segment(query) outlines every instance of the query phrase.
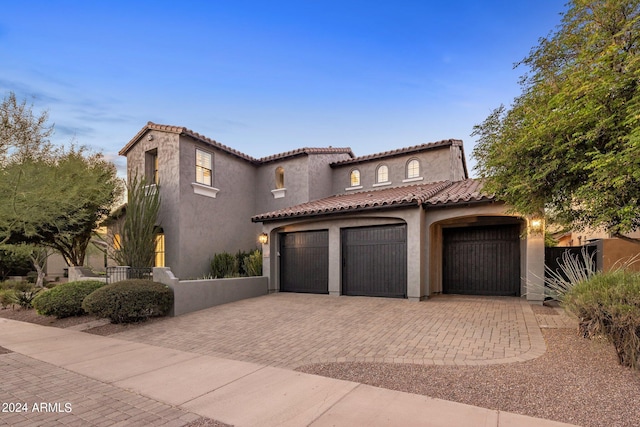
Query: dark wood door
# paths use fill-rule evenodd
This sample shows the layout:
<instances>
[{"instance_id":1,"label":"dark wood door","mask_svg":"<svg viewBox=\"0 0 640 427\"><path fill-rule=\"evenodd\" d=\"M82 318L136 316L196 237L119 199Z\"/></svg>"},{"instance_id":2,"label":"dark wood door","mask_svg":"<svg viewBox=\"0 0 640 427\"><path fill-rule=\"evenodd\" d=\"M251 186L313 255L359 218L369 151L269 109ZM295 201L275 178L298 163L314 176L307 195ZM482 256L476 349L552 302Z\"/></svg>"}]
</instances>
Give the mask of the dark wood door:
<instances>
[{"instance_id":1,"label":"dark wood door","mask_svg":"<svg viewBox=\"0 0 640 427\"><path fill-rule=\"evenodd\" d=\"M280 290L286 292L317 293L328 294L328 231L323 229L318 231L310 231L280 234Z\"/></svg>"},{"instance_id":2,"label":"dark wood door","mask_svg":"<svg viewBox=\"0 0 640 427\"><path fill-rule=\"evenodd\" d=\"M343 229L341 233L342 247L342 293L346 295L356 295L406 298L407 290L407 260L406 225L395 225L391 226L383 226Z\"/></svg>"},{"instance_id":3,"label":"dark wood door","mask_svg":"<svg viewBox=\"0 0 640 427\"><path fill-rule=\"evenodd\" d=\"M490 295L520 295L520 226L516 224L504 225L443 229L443 292L451 294Z\"/></svg>"}]
</instances>

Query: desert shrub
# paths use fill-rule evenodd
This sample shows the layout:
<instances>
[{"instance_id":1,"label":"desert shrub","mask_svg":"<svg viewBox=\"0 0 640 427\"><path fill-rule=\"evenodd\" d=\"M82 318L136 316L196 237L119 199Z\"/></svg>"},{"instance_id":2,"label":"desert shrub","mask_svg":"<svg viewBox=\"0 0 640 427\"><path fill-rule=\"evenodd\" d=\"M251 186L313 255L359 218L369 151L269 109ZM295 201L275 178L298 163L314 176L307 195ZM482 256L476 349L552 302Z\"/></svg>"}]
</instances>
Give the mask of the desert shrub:
<instances>
[{"instance_id":1,"label":"desert shrub","mask_svg":"<svg viewBox=\"0 0 640 427\"><path fill-rule=\"evenodd\" d=\"M562 258L558 266L560 271L556 271L545 265L545 296L559 301L563 300L565 295L577 284L586 281L591 277L596 274L595 261L595 252L589 256L586 248L583 248L580 255L567 252L563 253Z\"/></svg>"},{"instance_id":2,"label":"desert shrub","mask_svg":"<svg viewBox=\"0 0 640 427\"><path fill-rule=\"evenodd\" d=\"M6 280L8 281L1 282L0 285L0 289L8 289L12 290L23 291L31 289L34 286L26 281L16 280Z\"/></svg>"},{"instance_id":3,"label":"desert shrub","mask_svg":"<svg viewBox=\"0 0 640 427\"><path fill-rule=\"evenodd\" d=\"M244 271L245 271L247 276L262 276L262 254L261 250L257 249L256 250L247 255L243 260Z\"/></svg>"},{"instance_id":4,"label":"desert shrub","mask_svg":"<svg viewBox=\"0 0 640 427\"><path fill-rule=\"evenodd\" d=\"M215 254L211 262L211 273L214 278L218 278L239 277L239 263L237 257L232 254L225 252Z\"/></svg>"},{"instance_id":5,"label":"desert shrub","mask_svg":"<svg viewBox=\"0 0 640 427\"><path fill-rule=\"evenodd\" d=\"M173 305L173 291L167 285L142 279L132 279L118 282L99 288L85 298L81 307L88 313L101 317L109 318L114 323L129 323L144 320L150 317L167 315Z\"/></svg>"},{"instance_id":6,"label":"desert shrub","mask_svg":"<svg viewBox=\"0 0 640 427\"><path fill-rule=\"evenodd\" d=\"M565 308L574 313L579 319L580 332L585 337L604 336L611 340L616 350L619 362L625 366L640 369L640 274L623 270L618 270L612 272L596 274L588 280L579 283L566 293L563 302Z\"/></svg>"},{"instance_id":7,"label":"desert shrub","mask_svg":"<svg viewBox=\"0 0 640 427\"><path fill-rule=\"evenodd\" d=\"M15 292L11 289L0 289L0 307L4 309L11 305L15 304Z\"/></svg>"},{"instance_id":8,"label":"desert shrub","mask_svg":"<svg viewBox=\"0 0 640 427\"><path fill-rule=\"evenodd\" d=\"M38 273L34 271L29 271L26 276L26 279L28 283L30 283L35 284L38 276Z\"/></svg>"},{"instance_id":9,"label":"desert shrub","mask_svg":"<svg viewBox=\"0 0 640 427\"><path fill-rule=\"evenodd\" d=\"M105 284L102 282L91 280L85 280L61 284L39 294L34 299L32 303L39 314L55 316L61 318L86 314L82 307L82 303L85 297Z\"/></svg>"},{"instance_id":10,"label":"desert shrub","mask_svg":"<svg viewBox=\"0 0 640 427\"><path fill-rule=\"evenodd\" d=\"M32 301L43 288L33 286L35 285L28 283L25 284L21 283L13 288L13 297L14 303L25 309L32 308Z\"/></svg>"}]
</instances>

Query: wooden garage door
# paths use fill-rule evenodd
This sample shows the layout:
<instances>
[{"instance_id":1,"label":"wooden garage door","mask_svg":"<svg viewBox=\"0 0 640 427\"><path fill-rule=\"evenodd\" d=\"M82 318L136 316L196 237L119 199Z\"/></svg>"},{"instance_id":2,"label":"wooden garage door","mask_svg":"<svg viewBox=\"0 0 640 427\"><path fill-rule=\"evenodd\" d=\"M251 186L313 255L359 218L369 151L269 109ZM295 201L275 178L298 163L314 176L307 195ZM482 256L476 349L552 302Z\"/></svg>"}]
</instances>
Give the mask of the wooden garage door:
<instances>
[{"instance_id":1,"label":"wooden garage door","mask_svg":"<svg viewBox=\"0 0 640 427\"><path fill-rule=\"evenodd\" d=\"M343 229L341 233L342 247L342 294L347 295L357 295L405 298L407 293L407 272L406 225L395 225L391 226L383 226Z\"/></svg>"},{"instance_id":2,"label":"wooden garage door","mask_svg":"<svg viewBox=\"0 0 640 427\"><path fill-rule=\"evenodd\" d=\"M280 234L280 290L287 292L316 293L328 294L328 230L287 233Z\"/></svg>"},{"instance_id":3,"label":"wooden garage door","mask_svg":"<svg viewBox=\"0 0 640 427\"><path fill-rule=\"evenodd\" d=\"M505 225L474 227L443 229L443 292L453 294L488 295L520 295L520 229L519 225Z\"/></svg>"}]
</instances>

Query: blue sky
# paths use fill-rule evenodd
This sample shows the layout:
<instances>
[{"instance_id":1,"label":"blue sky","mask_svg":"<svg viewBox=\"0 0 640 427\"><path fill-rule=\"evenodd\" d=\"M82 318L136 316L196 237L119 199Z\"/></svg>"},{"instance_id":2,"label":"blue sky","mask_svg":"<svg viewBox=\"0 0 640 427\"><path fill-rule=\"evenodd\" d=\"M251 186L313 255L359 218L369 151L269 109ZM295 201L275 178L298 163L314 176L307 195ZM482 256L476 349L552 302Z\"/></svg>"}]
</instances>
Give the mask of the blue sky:
<instances>
[{"instance_id":1,"label":"blue sky","mask_svg":"<svg viewBox=\"0 0 640 427\"><path fill-rule=\"evenodd\" d=\"M350 146L357 156L450 138L462 139L471 168L472 129L501 104L509 105L520 92L518 78L527 70L512 67L560 23L565 0L441 1L312 0L284 1L52 1L3 1L0 16L0 97L11 91L34 104L35 110L47 109L56 131L52 141L67 145L73 140L105 154L122 170L126 160L116 154L148 121L184 126L257 158L302 147Z\"/></svg>"}]
</instances>

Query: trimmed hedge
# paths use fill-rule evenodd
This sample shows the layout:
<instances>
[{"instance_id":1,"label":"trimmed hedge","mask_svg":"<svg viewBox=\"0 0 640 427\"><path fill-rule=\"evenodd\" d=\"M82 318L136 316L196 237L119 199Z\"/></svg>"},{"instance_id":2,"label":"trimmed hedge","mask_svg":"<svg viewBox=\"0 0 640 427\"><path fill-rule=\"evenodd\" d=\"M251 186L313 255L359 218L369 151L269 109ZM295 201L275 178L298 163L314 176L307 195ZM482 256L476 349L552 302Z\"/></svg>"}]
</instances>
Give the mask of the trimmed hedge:
<instances>
[{"instance_id":1,"label":"trimmed hedge","mask_svg":"<svg viewBox=\"0 0 640 427\"><path fill-rule=\"evenodd\" d=\"M33 299L32 304L39 314L56 316L58 318L62 318L86 314L82 307L82 303L85 297L104 285L103 282L92 280L79 281L71 282L58 285L50 289L40 293Z\"/></svg>"},{"instance_id":2,"label":"trimmed hedge","mask_svg":"<svg viewBox=\"0 0 640 427\"><path fill-rule=\"evenodd\" d=\"M122 281L101 287L85 298L82 306L85 311L96 316L108 318L114 323L129 323L144 320L150 317L163 316L168 314L173 305L173 290L166 285L148 280L138 279L131 279Z\"/></svg>"}]
</instances>

